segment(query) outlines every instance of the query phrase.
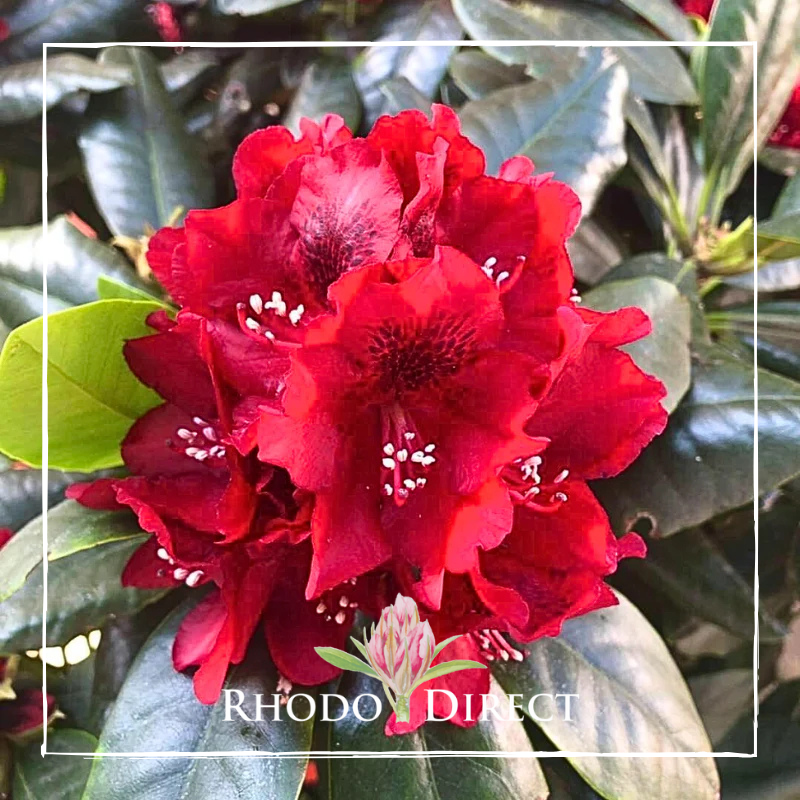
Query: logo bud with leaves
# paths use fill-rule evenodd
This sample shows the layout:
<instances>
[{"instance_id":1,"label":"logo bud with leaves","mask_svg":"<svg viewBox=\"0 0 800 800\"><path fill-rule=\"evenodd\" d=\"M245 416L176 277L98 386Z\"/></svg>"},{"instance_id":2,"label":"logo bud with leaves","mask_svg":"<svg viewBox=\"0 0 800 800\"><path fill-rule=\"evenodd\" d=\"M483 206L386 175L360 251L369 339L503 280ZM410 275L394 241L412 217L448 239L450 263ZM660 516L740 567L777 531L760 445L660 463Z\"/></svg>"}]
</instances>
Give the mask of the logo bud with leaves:
<instances>
[{"instance_id":1,"label":"logo bud with leaves","mask_svg":"<svg viewBox=\"0 0 800 800\"><path fill-rule=\"evenodd\" d=\"M429 623L420 619L417 605L413 599L398 594L394 604L384 609L377 626L373 622L369 642L364 629L364 642L351 637L354 644L366 659L367 663L344 651L331 647L316 647L316 651L321 658L340 669L364 673L381 681L388 699L399 721L408 723L410 714L409 700L412 693L421 684L444 675L465 669L486 668L484 664L468 660L454 660L431 666L432 662L446 646L461 636L456 634L437 645Z\"/></svg>"}]
</instances>

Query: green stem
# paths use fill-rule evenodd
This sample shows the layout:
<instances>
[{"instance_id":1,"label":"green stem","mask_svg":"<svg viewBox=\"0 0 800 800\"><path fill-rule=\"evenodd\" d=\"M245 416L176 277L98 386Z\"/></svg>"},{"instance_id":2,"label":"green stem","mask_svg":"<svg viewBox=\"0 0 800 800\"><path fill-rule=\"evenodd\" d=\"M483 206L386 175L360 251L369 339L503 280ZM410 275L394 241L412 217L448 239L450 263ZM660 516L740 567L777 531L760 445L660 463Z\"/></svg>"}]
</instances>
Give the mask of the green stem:
<instances>
[{"instance_id":1,"label":"green stem","mask_svg":"<svg viewBox=\"0 0 800 800\"><path fill-rule=\"evenodd\" d=\"M397 720L401 722L408 722L410 718L410 709L409 698L400 694L397 698L395 710Z\"/></svg>"},{"instance_id":2,"label":"green stem","mask_svg":"<svg viewBox=\"0 0 800 800\"><path fill-rule=\"evenodd\" d=\"M383 689L392 707L396 712L396 705L394 700L386 684L382 682Z\"/></svg>"}]
</instances>

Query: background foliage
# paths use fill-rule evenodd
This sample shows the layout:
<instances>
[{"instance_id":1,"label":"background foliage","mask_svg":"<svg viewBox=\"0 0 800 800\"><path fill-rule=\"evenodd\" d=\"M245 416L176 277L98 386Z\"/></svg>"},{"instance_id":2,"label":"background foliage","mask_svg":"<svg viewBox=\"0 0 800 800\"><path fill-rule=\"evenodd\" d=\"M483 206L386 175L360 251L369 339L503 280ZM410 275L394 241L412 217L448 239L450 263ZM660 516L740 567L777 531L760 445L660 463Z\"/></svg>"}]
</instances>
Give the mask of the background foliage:
<instances>
[{"instance_id":1,"label":"background foliage","mask_svg":"<svg viewBox=\"0 0 800 800\"><path fill-rule=\"evenodd\" d=\"M54 646L99 627L101 644L77 666L46 667L63 716L50 731L50 749L66 752L156 750L525 750L753 752L754 527L753 522L754 347L758 357L760 639L758 759L452 759L219 761L38 758L39 741L0 740L0 798L83 798L371 798L378 786L392 798L716 798L727 800L800 797L800 224L800 150L765 145L800 73L800 0L718 0L710 26L688 17L669 0L466 0L414 2L334 0L177 0L145 6L136 0L0 1L0 274L0 450L0 524L18 532L0 554L0 654L21 654L15 689L40 684L41 585L41 440L42 276L47 262L51 376L48 634ZM141 334L145 313L164 301L142 258L149 234L193 208L224 204L234 198L230 170L234 148L252 129L337 112L362 133L382 114L429 106L435 100L456 108L466 133L486 151L489 171L519 152L577 189L585 214L570 248L585 305L604 310L639 304L654 320L654 335L629 347L633 358L668 385L669 427L622 476L595 485L618 533L633 529L648 538L648 559L626 561L614 579L622 605L569 622L560 638L535 642L522 666L499 665L492 691L531 695L567 684L582 697L580 724L487 721L468 731L438 724L406 737L386 739L379 723L232 725L193 701L190 678L172 671L169 652L175 629L188 608L185 596L121 589L119 571L141 535L125 515L96 514L61 501L64 486L90 472L119 466L119 437L156 399L129 374L119 352L123 339ZM191 48L51 49L46 81L49 244L41 227L42 42L149 41L160 37L210 44ZM639 42L758 39L758 62L749 48L590 48L467 46L468 39L619 40ZM277 678L265 652L255 652L228 676L228 687L271 693ZM412 46L217 48L212 42L415 41ZM350 696L370 689L367 677L347 675L337 690ZM107 369L99 376L86 369L85 348L103 351ZM760 264L758 297L754 298L753 258ZM462 47L430 45L442 39L465 40ZM758 345L753 336L754 299L759 311Z\"/></svg>"}]
</instances>

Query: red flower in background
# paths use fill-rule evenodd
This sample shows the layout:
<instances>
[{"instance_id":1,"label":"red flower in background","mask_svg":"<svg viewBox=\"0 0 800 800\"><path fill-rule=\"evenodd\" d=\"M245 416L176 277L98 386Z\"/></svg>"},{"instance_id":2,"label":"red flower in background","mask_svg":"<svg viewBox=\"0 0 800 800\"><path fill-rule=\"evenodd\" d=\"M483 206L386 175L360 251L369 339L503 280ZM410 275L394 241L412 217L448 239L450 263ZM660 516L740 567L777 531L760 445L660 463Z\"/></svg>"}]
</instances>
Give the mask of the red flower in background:
<instances>
[{"instance_id":1,"label":"red flower in background","mask_svg":"<svg viewBox=\"0 0 800 800\"><path fill-rule=\"evenodd\" d=\"M604 315L578 307L565 243L577 225L581 209L572 190L548 176L535 176L529 159L510 159L495 177L486 176L484 154L461 134L454 112L436 105L431 120L416 110L380 119L366 139L354 139L338 117L302 124L298 140L282 127L267 128L244 139L233 164L238 200L223 208L189 212L184 227L163 229L152 239L148 255L153 271L183 308L174 323L158 314L151 321L159 333L128 343L125 354L133 371L168 401L136 422L122 446L131 477L72 488L70 495L94 507L130 507L153 537L131 559L123 580L141 586L213 583L217 588L186 617L173 649L177 669L197 665L195 691L207 703L217 698L228 664L240 661L257 626L263 623L273 660L289 681L312 684L328 680L335 671L310 651L314 646L343 644L357 607L376 615L398 591L417 598L439 641L455 633L467 634L444 652L485 661L523 657L504 635L524 641L558 633L564 619L617 602L603 581L622 557L643 555L643 543L633 534L618 541L585 481L621 472L666 424L661 383L641 372L619 346L649 333L649 321L635 308ZM489 673L479 670L444 676L429 686L451 689L461 700L454 722L473 725L463 706L464 693L484 694ZM419 691L412 698L412 728L421 722Z\"/></svg>"},{"instance_id":2,"label":"red flower in background","mask_svg":"<svg viewBox=\"0 0 800 800\"><path fill-rule=\"evenodd\" d=\"M685 14L698 17L706 22L709 21L713 8L715 0L677 0L677 3Z\"/></svg>"},{"instance_id":3,"label":"red flower in background","mask_svg":"<svg viewBox=\"0 0 800 800\"><path fill-rule=\"evenodd\" d=\"M800 81L795 86L786 108L775 130L769 138L768 143L775 146L800 149Z\"/></svg>"}]
</instances>

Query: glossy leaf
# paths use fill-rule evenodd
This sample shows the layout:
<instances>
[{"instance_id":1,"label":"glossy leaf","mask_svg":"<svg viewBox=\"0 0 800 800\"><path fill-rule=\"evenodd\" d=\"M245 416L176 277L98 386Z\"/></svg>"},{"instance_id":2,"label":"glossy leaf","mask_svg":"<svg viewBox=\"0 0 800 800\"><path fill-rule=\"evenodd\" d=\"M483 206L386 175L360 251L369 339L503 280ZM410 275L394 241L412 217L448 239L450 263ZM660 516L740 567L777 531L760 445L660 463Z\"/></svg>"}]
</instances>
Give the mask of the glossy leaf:
<instances>
[{"instance_id":1,"label":"glossy leaf","mask_svg":"<svg viewBox=\"0 0 800 800\"><path fill-rule=\"evenodd\" d=\"M156 303L122 300L104 300L51 315L49 319L48 380L49 412L49 464L54 468L86 472L121 465L120 443L134 421L159 402L158 396L138 381L126 364L122 352L124 341L153 333L145 324L146 315L162 307ZM41 422L41 386L43 327L41 318L17 328L8 338L0 355L0 400L5 412L0 418L0 450L12 457L34 466L40 466L42 461Z\"/></svg>"},{"instance_id":2,"label":"glossy leaf","mask_svg":"<svg viewBox=\"0 0 800 800\"><path fill-rule=\"evenodd\" d=\"M355 656L342 650L331 647L316 647L315 650L319 657L338 668L345 670L359 672L374 677L378 677L375 671L371 666Z\"/></svg>"},{"instance_id":3,"label":"glossy leaf","mask_svg":"<svg viewBox=\"0 0 800 800\"><path fill-rule=\"evenodd\" d=\"M41 744L37 741L18 751L15 759L14 772L14 800L78 800L85 786L91 764L89 760L74 756L63 756L49 755L43 760L41 753ZM51 731L48 735L48 752L63 753L89 753L94 752L97 742L95 737L83 730L64 728L60 728Z\"/></svg>"},{"instance_id":4,"label":"glossy leaf","mask_svg":"<svg viewBox=\"0 0 800 800\"><path fill-rule=\"evenodd\" d=\"M453 0L453 7L460 21L471 37L476 40L500 40L484 47L490 54L506 64L528 63L531 73L539 77L568 72L575 67L581 56L572 48L556 49L539 46L503 47L501 40L544 40L661 41L657 34L646 27L629 21L607 9L588 5L571 7L532 0L513 5L503 0ZM659 103L692 104L697 102L697 94L688 71L678 51L669 47L611 48L629 73L631 90L644 99Z\"/></svg>"},{"instance_id":5,"label":"glossy leaf","mask_svg":"<svg viewBox=\"0 0 800 800\"><path fill-rule=\"evenodd\" d=\"M47 108L51 108L63 100L80 92L100 93L117 89L132 82L130 70L119 66L97 64L92 58L72 53L64 53L47 59L47 84L43 88L43 70L41 60L8 66L0 68L0 124L14 123L36 118L42 114L44 88Z\"/></svg>"},{"instance_id":6,"label":"glossy leaf","mask_svg":"<svg viewBox=\"0 0 800 800\"><path fill-rule=\"evenodd\" d=\"M92 97L79 140L87 177L99 210L114 234L139 238L149 227L158 228L173 220L180 209L204 208L214 204L214 190L212 177L207 160L185 129L182 120L163 83L155 57L144 48L113 47L101 52L98 63L125 67L131 70L135 81L133 86L108 95Z\"/></svg>"},{"instance_id":7,"label":"glossy leaf","mask_svg":"<svg viewBox=\"0 0 800 800\"><path fill-rule=\"evenodd\" d=\"M48 308L50 312L97 299L96 285L100 276L105 275L132 286L142 286L131 265L118 250L102 242L85 236L63 215L49 222L46 240L42 225L0 229L0 318L10 327L15 327L43 314L42 284L45 267L48 275Z\"/></svg>"},{"instance_id":8,"label":"glossy leaf","mask_svg":"<svg viewBox=\"0 0 800 800\"><path fill-rule=\"evenodd\" d=\"M752 668L733 668L696 676L689 681L692 694L709 736L716 749L718 744L741 716L752 716L754 684Z\"/></svg>"},{"instance_id":9,"label":"glossy leaf","mask_svg":"<svg viewBox=\"0 0 800 800\"><path fill-rule=\"evenodd\" d=\"M142 31L146 20L140 0L59 0L49 0L45 4L35 0L21 0L4 12L3 17L11 33L8 39L0 43L0 63L9 63L32 59L42 59L42 43L71 42L118 41L131 33L132 24Z\"/></svg>"},{"instance_id":10,"label":"glossy leaf","mask_svg":"<svg viewBox=\"0 0 800 800\"><path fill-rule=\"evenodd\" d=\"M687 16L678 5L670 0L623 0L624 4L658 29L668 38L678 41L693 41L696 37L696 30Z\"/></svg>"},{"instance_id":11,"label":"glossy leaf","mask_svg":"<svg viewBox=\"0 0 800 800\"><path fill-rule=\"evenodd\" d=\"M97 294L100 300L117 299L121 299L145 301L161 303L166 309L171 307L151 294L141 289L118 281L105 275L99 275L97 283Z\"/></svg>"},{"instance_id":12,"label":"glossy leaf","mask_svg":"<svg viewBox=\"0 0 800 800\"><path fill-rule=\"evenodd\" d=\"M800 39L796 34L800 20L800 0L728 0L717 4L708 35L709 41L756 41L758 46L758 64L754 62L753 47L714 47L706 49L698 63L702 115L702 138L709 181L708 193L712 196L701 212L710 212L715 220L725 197L735 189L745 169L753 164L753 146L759 149L776 124L785 107L800 66ZM753 108L753 74L755 70L759 87L769 87L769 91L760 91L756 107L758 136L754 131Z\"/></svg>"},{"instance_id":13,"label":"glossy leaf","mask_svg":"<svg viewBox=\"0 0 800 800\"><path fill-rule=\"evenodd\" d=\"M581 198L584 214L588 214L604 186L625 163L623 105L627 87L625 70L598 54L586 64L576 79L568 82L533 81L497 91L480 100L467 103L460 112L464 133L486 151L487 172L495 173L504 160L518 154L526 155L534 161L538 172L554 172L556 178L569 184Z\"/></svg>"},{"instance_id":14,"label":"glossy leaf","mask_svg":"<svg viewBox=\"0 0 800 800\"><path fill-rule=\"evenodd\" d=\"M379 87L387 102L385 108L386 114L396 114L407 109L418 109L430 117L432 102L418 90L404 77L387 80Z\"/></svg>"},{"instance_id":15,"label":"glossy leaf","mask_svg":"<svg viewBox=\"0 0 800 800\"><path fill-rule=\"evenodd\" d=\"M566 621L559 637L547 637L524 646L530 652L523 662L498 662L492 671L505 692L523 695L521 706L527 710L529 700L538 693L578 695L570 702L570 721L564 713L549 713L533 705L540 718L534 720L560 750L596 753L710 752L711 747L686 686L664 643L637 609L623 596L619 605ZM624 800L658 797L662 800L716 800L719 796L719 782L712 758L602 758L586 756L568 758L576 770L602 797Z\"/></svg>"},{"instance_id":16,"label":"glossy leaf","mask_svg":"<svg viewBox=\"0 0 800 800\"><path fill-rule=\"evenodd\" d=\"M610 311L629 306L639 307L649 316L653 331L647 336L622 348L645 373L655 376L665 384L668 393L662 403L669 413L675 410L680 400L689 388L691 367L689 347L690 337L690 314L689 303L672 283L653 277L642 277L629 280L605 282L584 295L584 303L590 308L601 311Z\"/></svg>"},{"instance_id":17,"label":"glossy leaf","mask_svg":"<svg viewBox=\"0 0 800 800\"><path fill-rule=\"evenodd\" d=\"M50 562L48 568L47 645L62 645L78 635L100 627L108 617L133 613L164 595L163 591L133 589L122 587L120 577L129 558L146 537L114 541ZM20 652L41 647L43 611L43 573L41 563L30 574L22 587L0 604L0 652Z\"/></svg>"},{"instance_id":18,"label":"glossy leaf","mask_svg":"<svg viewBox=\"0 0 800 800\"><path fill-rule=\"evenodd\" d=\"M138 538L142 532L134 516L128 513L90 510L71 500L65 500L47 513L48 533L48 561L53 561L110 542ZM42 540L44 519L40 516L30 522L11 539L0 551L0 570L5 578L0 593L0 601L4 600L20 588L29 574L41 563L43 555Z\"/></svg>"},{"instance_id":19,"label":"glossy leaf","mask_svg":"<svg viewBox=\"0 0 800 800\"><path fill-rule=\"evenodd\" d=\"M287 127L297 136L300 132L299 125L300 120L303 116L319 122L327 113L335 113L341 115L351 130L357 130L361 117L361 107L359 95L354 82L351 67L347 62L327 58L315 61L306 68L299 86L282 122Z\"/></svg>"},{"instance_id":20,"label":"glossy leaf","mask_svg":"<svg viewBox=\"0 0 800 800\"><path fill-rule=\"evenodd\" d=\"M435 97L439 84L444 76L453 47L425 44L430 40L455 40L461 38L462 30L447 0L428 0L422 5L412 0L405 2L388 4L379 16L373 39L380 42L403 41L419 41L419 45L407 47L384 45L367 47L354 62L354 78L362 97L366 121L369 126L386 111L387 101L381 90L383 83L392 78L406 78L413 87L431 100Z\"/></svg>"},{"instance_id":21,"label":"glossy leaf","mask_svg":"<svg viewBox=\"0 0 800 800\"><path fill-rule=\"evenodd\" d=\"M313 722L292 722L284 708L280 722L273 722L271 712L265 711L261 722L247 722L232 711L231 721L225 721L224 696L213 706L202 705L194 695L191 676L174 671L172 660L172 646L178 626L191 606L185 603L159 625L139 652L99 739L98 752L180 752L229 751L296 752L310 749ZM172 800L176 797L213 797L219 800L261 800L265 797L290 798L297 797L305 774L306 759L235 758L194 760L186 758L115 759L107 758L94 760L83 800L127 800L134 797L147 797L153 800ZM264 702L271 702L279 677L262 644L257 641L246 661L230 669L223 689L240 690L246 695L241 708L251 719L255 714L255 693L264 694ZM309 713L306 699L294 702L294 714L301 718Z\"/></svg>"},{"instance_id":22,"label":"glossy leaf","mask_svg":"<svg viewBox=\"0 0 800 800\"><path fill-rule=\"evenodd\" d=\"M772 146L766 145L759 154L759 161L773 171L787 175L795 175L800 169L800 150L784 147Z\"/></svg>"},{"instance_id":23,"label":"glossy leaf","mask_svg":"<svg viewBox=\"0 0 800 800\"><path fill-rule=\"evenodd\" d=\"M617 531L625 531L642 515L649 517L654 526L654 536L667 536L681 529L697 525L722 512L753 500L753 444L754 426L753 365L718 348L700 348L693 356L691 389L672 416L665 432L654 440L626 472L612 479L593 484ZM759 469L760 491L767 492L800 472L800 385L765 370L759 370Z\"/></svg>"},{"instance_id":24,"label":"glossy leaf","mask_svg":"<svg viewBox=\"0 0 800 800\"><path fill-rule=\"evenodd\" d=\"M456 84L470 100L476 100L502 88L525 81L526 77L523 67L516 65L507 65L474 47L468 47L452 56L449 66L449 71Z\"/></svg>"},{"instance_id":25,"label":"glossy leaf","mask_svg":"<svg viewBox=\"0 0 800 800\"><path fill-rule=\"evenodd\" d=\"M331 751L399 751L419 754L413 758L334 759L330 761L331 800L369 800L374 797L376 785L391 787L391 800L518 800L523 797L532 800L544 800L549 792L537 760L533 757L517 758L490 757L470 758L427 758L424 754L439 751L479 751L533 752L521 721L502 722L491 716L469 729L459 728L448 722L430 722L411 734L388 737L384 734L384 727L391 710L378 682L368 677L345 674L337 691L352 703L359 694L372 694L382 698L382 714L372 722L359 721L351 711L343 720L331 724L329 745ZM508 714L509 700L497 683L493 681L491 689L504 716ZM375 713L374 701L365 697L359 704L360 714L368 719Z\"/></svg>"}]
</instances>

